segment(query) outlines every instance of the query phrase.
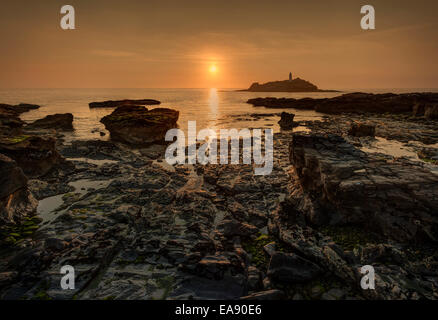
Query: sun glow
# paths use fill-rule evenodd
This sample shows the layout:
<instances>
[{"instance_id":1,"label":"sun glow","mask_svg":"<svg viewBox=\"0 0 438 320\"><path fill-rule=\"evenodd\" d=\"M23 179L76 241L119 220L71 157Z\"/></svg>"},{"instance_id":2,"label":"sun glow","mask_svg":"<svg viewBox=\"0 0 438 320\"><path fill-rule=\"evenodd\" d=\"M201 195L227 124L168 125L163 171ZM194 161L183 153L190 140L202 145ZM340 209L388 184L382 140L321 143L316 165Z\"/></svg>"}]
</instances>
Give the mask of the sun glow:
<instances>
[{"instance_id":1,"label":"sun glow","mask_svg":"<svg viewBox=\"0 0 438 320\"><path fill-rule=\"evenodd\" d=\"M218 69L217 70L216 64L215 66L214 64L210 66L209 69L210 73L214 74L217 73Z\"/></svg>"}]
</instances>

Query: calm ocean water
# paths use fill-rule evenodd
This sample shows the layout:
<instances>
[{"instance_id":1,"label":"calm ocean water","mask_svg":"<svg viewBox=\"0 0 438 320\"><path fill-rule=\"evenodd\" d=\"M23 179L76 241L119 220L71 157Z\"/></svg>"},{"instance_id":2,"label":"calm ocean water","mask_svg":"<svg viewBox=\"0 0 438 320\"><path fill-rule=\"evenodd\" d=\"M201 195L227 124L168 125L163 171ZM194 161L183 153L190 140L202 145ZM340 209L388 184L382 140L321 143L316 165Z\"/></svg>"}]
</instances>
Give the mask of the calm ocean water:
<instances>
[{"instance_id":1,"label":"calm ocean water","mask_svg":"<svg viewBox=\"0 0 438 320\"><path fill-rule=\"evenodd\" d=\"M0 89L0 103L16 104L21 103L32 103L41 105L40 109L21 114L21 118L25 121L32 121L50 114L71 112L74 116L74 132L70 134L69 139L107 139L108 135L101 138L98 132L92 133L96 129L104 131L104 126L99 122L102 117L112 112L113 109L90 109L87 105L91 102L96 101L126 99L140 99L147 98L159 100L163 103L159 107L169 107L180 111L180 117L178 123L181 129L186 130L188 121L197 120L197 130L205 128L217 129L224 128L256 128L271 127L278 131L278 117L267 117L262 120L235 121L237 115L242 115L252 113L277 113L283 111L279 109L267 109L263 107L255 107L245 103L250 98L271 96L272 97L288 97L299 98L308 97L317 98L337 96L342 93L266 93L236 92L231 90L209 89ZM296 114L296 120L306 120L317 119L322 116L314 111L294 110L288 109ZM386 90L369 90L365 92L391 92L438 91L434 89L427 90L409 89L390 89Z\"/></svg>"}]
</instances>

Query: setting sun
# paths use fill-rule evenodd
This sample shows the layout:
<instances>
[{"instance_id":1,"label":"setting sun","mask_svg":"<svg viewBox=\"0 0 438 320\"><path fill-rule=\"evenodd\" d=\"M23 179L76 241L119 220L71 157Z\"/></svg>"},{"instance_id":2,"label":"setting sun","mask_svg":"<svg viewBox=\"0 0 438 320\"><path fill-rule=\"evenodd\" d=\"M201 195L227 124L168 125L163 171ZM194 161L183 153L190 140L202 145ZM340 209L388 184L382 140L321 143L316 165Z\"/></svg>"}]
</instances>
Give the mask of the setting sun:
<instances>
[{"instance_id":1,"label":"setting sun","mask_svg":"<svg viewBox=\"0 0 438 320\"><path fill-rule=\"evenodd\" d=\"M214 74L215 73L217 72L217 68L216 65L211 65L209 69L210 73Z\"/></svg>"}]
</instances>

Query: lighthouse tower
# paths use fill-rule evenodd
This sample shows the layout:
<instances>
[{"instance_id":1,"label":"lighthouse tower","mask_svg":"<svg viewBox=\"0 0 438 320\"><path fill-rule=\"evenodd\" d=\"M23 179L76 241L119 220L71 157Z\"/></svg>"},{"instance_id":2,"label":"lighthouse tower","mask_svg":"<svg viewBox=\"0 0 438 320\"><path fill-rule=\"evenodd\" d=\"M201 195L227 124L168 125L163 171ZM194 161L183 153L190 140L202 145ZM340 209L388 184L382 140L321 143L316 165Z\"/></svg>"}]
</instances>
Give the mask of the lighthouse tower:
<instances>
[{"instance_id":1,"label":"lighthouse tower","mask_svg":"<svg viewBox=\"0 0 438 320\"><path fill-rule=\"evenodd\" d=\"M289 76L289 81L292 81L292 74L290 71Z\"/></svg>"}]
</instances>

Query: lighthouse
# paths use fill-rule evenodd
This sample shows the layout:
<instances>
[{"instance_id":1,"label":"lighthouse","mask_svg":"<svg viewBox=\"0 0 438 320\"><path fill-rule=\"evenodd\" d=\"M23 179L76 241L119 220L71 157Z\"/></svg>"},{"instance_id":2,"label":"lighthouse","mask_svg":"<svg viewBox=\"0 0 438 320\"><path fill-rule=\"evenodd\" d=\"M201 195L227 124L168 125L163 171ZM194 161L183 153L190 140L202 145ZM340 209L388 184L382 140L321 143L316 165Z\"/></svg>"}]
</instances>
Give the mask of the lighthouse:
<instances>
[{"instance_id":1,"label":"lighthouse","mask_svg":"<svg viewBox=\"0 0 438 320\"><path fill-rule=\"evenodd\" d=\"M289 76L289 81L292 81L292 74L290 71Z\"/></svg>"}]
</instances>

